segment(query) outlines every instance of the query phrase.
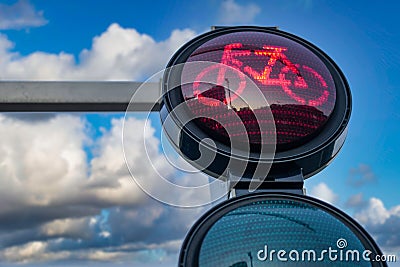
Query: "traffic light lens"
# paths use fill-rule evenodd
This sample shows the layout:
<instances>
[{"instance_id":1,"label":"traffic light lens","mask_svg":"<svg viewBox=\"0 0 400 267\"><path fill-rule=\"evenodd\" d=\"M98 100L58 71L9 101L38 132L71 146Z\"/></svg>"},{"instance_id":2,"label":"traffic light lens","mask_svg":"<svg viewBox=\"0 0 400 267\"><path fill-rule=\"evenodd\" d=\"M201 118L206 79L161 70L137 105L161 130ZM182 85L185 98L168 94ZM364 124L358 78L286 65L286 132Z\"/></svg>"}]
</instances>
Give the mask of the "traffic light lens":
<instances>
[{"instance_id":1,"label":"traffic light lens","mask_svg":"<svg viewBox=\"0 0 400 267\"><path fill-rule=\"evenodd\" d=\"M353 220L342 212L325 203L310 197L280 193L276 194L260 194L233 199L216 207L202 218L198 222L191 230L181 250L180 264L184 266L201 267L242 267L272 266L384 266L370 259L381 253L371 237Z\"/></svg>"},{"instance_id":2,"label":"traffic light lens","mask_svg":"<svg viewBox=\"0 0 400 267\"><path fill-rule=\"evenodd\" d=\"M192 115L202 118L196 119L196 124L216 139L223 143L228 143L230 138L235 137L239 140L249 140L251 147L256 147L261 144L276 144L278 149L286 149L298 146L310 139L323 127L333 112L336 100L336 89L334 81L325 63L309 49L297 42L275 34L264 32L245 31L225 34L214 38L204 43L193 51L185 62L197 62L202 61L213 62L222 64L210 65L202 69L196 69L193 75L193 69L184 67L182 75L192 74L195 79L193 83L181 85L182 94ZM249 86L248 79L252 80L257 86L265 98L254 97L254 86ZM245 128L237 127L237 122L232 116L240 118ZM259 129L272 129L264 133ZM273 113L273 121L267 114Z\"/></svg>"},{"instance_id":3,"label":"traffic light lens","mask_svg":"<svg viewBox=\"0 0 400 267\"><path fill-rule=\"evenodd\" d=\"M308 266L313 262L314 253L312 252L312 259L308 262L308 252L303 264L301 259L304 250L315 251L316 259L321 257L322 250L331 248L338 251L337 243L339 239L344 240L351 249L356 249L362 253L365 249L357 237L341 222L327 213L306 204L288 200L268 200L252 203L236 209L228 213L215 223L206 236L202 244L199 256L199 267L233 266L237 263L245 262L250 266L250 259L255 266L265 266L261 264L276 263L280 262L276 255L271 254L271 250L282 250L286 252L282 259L288 258L289 264L284 260L280 263L290 266ZM338 259L337 263L332 261L330 266L354 266L354 262L345 261L341 263ZM327 264L329 260L328 254L320 263ZM359 266L372 266L367 262L361 262ZM289 251L297 251L292 253L293 260L289 259ZM299 254L299 260L295 259ZM343 247L345 253L347 248Z\"/></svg>"}]
</instances>

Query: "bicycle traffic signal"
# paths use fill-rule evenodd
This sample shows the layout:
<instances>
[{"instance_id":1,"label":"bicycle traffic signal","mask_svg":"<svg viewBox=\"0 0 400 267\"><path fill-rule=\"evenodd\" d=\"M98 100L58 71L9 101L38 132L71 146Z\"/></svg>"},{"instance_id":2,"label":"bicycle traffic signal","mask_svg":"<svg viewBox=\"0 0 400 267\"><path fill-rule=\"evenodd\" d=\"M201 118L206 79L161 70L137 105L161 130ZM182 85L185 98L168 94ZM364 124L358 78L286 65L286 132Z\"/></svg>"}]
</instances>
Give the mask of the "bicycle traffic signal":
<instances>
[{"instance_id":1,"label":"bicycle traffic signal","mask_svg":"<svg viewBox=\"0 0 400 267\"><path fill-rule=\"evenodd\" d=\"M316 173L326 166L335 156L343 144L351 109L351 97L349 87L343 74L333 61L317 47L298 37L272 28L250 27L228 27L206 33L186 43L171 59L164 77L164 104L161 110L161 116L164 124L175 124L167 128L182 128L177 137L169 135L172 142L185 158L198 168L215 177L224 179L228 174L241 177L264 179L267 171L271 177L296 173L300 169L306 178ZM199 160L201 154L213 156L214 160ZM212 139L212 144L201 142L204 138ZM256 168L263 170L257 172Z\"/></svg>"},{"instance_id":2,"label":"bicycle traffic signal","mask_svg":"<svg viewBox=\"0 0 400 267\"><path fill-rule=\"evenodd\" d=\"M333 60L317 47L303 39L275 28L253 27L222 27L199 36L185 44L170 60L163 78L163 101L160 112L165 132L176 149L193 165L211 176L226 181L237 196L214 207L195 223L184 241L179 258L179 266L184 267L275 266L387 266L385 262L375 260L381 253L373 239L358 223L341 211L329 204L304 195L303 180L319 172L333 160L344 143L351 111L351 93L345 77Z\"/></svg>"}]
</instances>

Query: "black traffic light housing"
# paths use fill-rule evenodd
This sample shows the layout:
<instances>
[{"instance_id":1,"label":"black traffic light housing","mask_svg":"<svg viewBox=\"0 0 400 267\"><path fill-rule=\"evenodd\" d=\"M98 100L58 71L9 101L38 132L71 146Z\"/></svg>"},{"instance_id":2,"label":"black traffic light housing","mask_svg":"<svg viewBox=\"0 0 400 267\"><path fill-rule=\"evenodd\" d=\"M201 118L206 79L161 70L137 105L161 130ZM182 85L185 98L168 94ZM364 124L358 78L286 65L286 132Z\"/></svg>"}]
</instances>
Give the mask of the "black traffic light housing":
<instances>
[{"instance_id":1,"label":"black traffic light housing","mask_svg":"<svg viewBox=\"0 0 400 267\"><path fill-rule=\"evenodd\" d=\"M343 74L332 59L310 42L289 33L273 28L242 26L244 27L223 27L201 35L188 42L177 51L168 63L163 82L163 90L164 96L161 111L161 118L164 124L166 116L178 105L185 102L181 86L174 86L180 82L183 67L173 68L186 63L190 55L203 44L221 36L239 32L258 33L264 33L278 36L297 43L315 54L326 66L332 76L336 90L336 102L332 113L323 127L311 138L300 145L286 149L276 149L274 157L264 157L255 151L251 151L249 158L237 159L241 162L245 161L247 166L242 177L250 179L255 178L273 180L297 174L300 170L305 179L324 169L336 155L342 146L346 137L348 123L351 111L351 95L348 84ZM202 139L213 137L211 132L207 132L193 120L183 126L179 134L179 141L171 141L184 157L193 161L200 156L199 143ZM212 176L221 179L226 179L228 163L232 158L230 147L224 143L214 140L218 151L213 162L207 166L195 166ZM253 177L254 170L258 165L272 165L267 177ZM175 120L181 120L175 116Z\"/></svg>"}]
</instances>

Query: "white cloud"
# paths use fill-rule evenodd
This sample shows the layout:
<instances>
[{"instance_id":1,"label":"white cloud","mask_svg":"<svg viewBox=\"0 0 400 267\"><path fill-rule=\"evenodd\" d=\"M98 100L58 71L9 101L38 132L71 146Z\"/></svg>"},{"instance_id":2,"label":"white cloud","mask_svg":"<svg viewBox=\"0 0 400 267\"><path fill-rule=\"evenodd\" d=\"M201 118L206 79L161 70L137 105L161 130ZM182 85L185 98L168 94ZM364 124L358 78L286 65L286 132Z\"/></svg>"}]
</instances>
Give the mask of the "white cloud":
<instances>
[{"instance_id":1,"label":"white cloud","mask_svg":"<svg viewBox=\"0 0 400 267\"><path fill-rule=\"evenodd\" d=\"M3 201L0 205L0 215L9 212L27 204L39 206L45 206L57 200L73 197L77 193L77 189L84 179L87 171L86 155L82 148L86 141L84 121L78 117L64 115L56 116L47 121L35 123L14 119L0 115L0 134L2 138L0 145L0 178L0 190ZM62 188L70 188L68 192ZM7 201L11 205L7 205L4 201Z\"/></svg>"},{"instance_id":2,"label":"white cloud","mask_svg":"<svg viewBox=\"0 0 400 267\"><path fill-rule=\"evenodd\" d=\"M104 132L94 145L96 149L93 159L88 163L85 147L89 142L87 121L79 117L70 115L59 115L46 120L33 123L26 120L20 120L0 114L0 134L2 138L0 145L0 194L2 198L0 205L0 216L29 207L50 207L54 205L83 205L87 204L102 207L139 204L145 199L145 195L133 180L127 168L123 154L122 133L123 118L113 119L111 123L111 129ZM159 140L154 136L155 130L150 123L131 117L125 121L126 132L131 133L125 140L124 145L129 148L133 148L129 158L132 174L149 179L154 176L158 177L144 151L136 148L142 147L146 138L148 156L157 166L165 176L173 176L176 171L165 159L159 149Z\"/></svg>"},{"instance_id":3,"label":"white cloud","mask_svg":"<svg viewBox=\"0 0 400 267\"><path fill-rule=\"evenodd\" d=\"M74 55L62 52L55 54L43 52L35 52L26 56L21 56L18 52L11 52L12 44L4 35L0 37L0 54L2 57L0 60L0 79L6 80L143 80L163 69L166 65L170 56L184 43L194 37L195 33L189 29L183 30L174 30L168 39L157 43L151 36L137 32L135 29L123 28L114 22L103 34L94 37L91 49L83 49L79 56L79 62L75 59Z\"/></svg>"},{"instance_id":4,"label":"white cloud","mask_svg":"<svg viewBox=\"0 0 400 267\"><path fill-rule=\"evenodd\" d=\"M395 206L389 209L386 208L382 200L374 197L369 199L368 204L366 207L355 213L354 217L361 223L364 225L367 230L374 238L381 247L386 253L398 253L397 257L400 257L399 250L400 252L400 205Z\"/></svg>"},{"instance_id":5,"label":"white cloud","mask_svg":"<svg viewBox=\"0 0 400 267\"><path fill-rule=\"evenodd\" d=\"M9 59L10 55L9 53L8 55L8 51L14 47L14 44L10 41L9 41L5 35L0 34L0 55L2 56L1 58L2 60L0 61L2 65L5 61L4 57L6 57L6 55Z\"/></svg>"},{"instance_id":6,"label":"white cloud","mask_svg":"<svg viewBox=\"0 0 400 267\"><path fill-rule=\"evenodd\" d=\"M0 4L0 29L4 30L13 29L23 29L43 26L49 22L43 17L43 11L36 11L34 6L27 0L18 0L15 4L9 5L4 4Z\"/></svg>"},{"instance_id":7,"label":"white cloud","mask_svg":"<svg viewBox=\"0 0 400 267\"><path fill-rule=\"evenodd\" d=\"M180 209L169 207L150 199L138 187L129 174L124 161L121 136L122 132L122 118L112 120L111 129L103 131L103 135L94 142L89 140L88 123L80 117L69 115L59 115L36 121L22 120L0 114L0 133L2 137L0 145L0 258L13 262L31 262L52 261L74 257L79 260L109 260L120 257L123 261L128 254L118 252L118 245L142 243L140 250L152 249L149 244L161 244L182 238L192 223L204 209ZM159 141L154 135L156 130L144 120L130 118L124 123L128 131L133 133L126 141L125 145L135 148L142 146L145 137L151 145L147 147L150 156L165 173L175 174L175 170L164 160L158 146ZM136 156L131 157L134 175L140 175L149 178L155 174L148 162L143 160L143 151L137 150ZM92 143L96 150L92 160L88 162L85 147ZM110 244L103 240L110 240L115 246L115 254L105 250ZM195 197L189 194L176 197L183 201ZM67 248L72 244L80 249L74 254ZM109 209L109 215L99 215L102 209ZM165 252L174 254L178 250ZM148 128L144 136L144 126ZM61 238L63 241L55 242ZM87 250L88 254L82 253Z\"/></svg>"},{"instance_id":8,"label":"white cloud","mask_svg":"<svg viewBox=\"0 0 400 267\"><path fill-rule=\"evenodd\" d=\"M93 224L91 224L92 218L87 217L83 218L74 218L58 219L45 224L40 227L40 231L46 236L51 237L59 237L59 236L71 238L80 238L84 239L86 238L90 238L94 231L92 228Z\"/></svg>"},{"instance_id":9,"label":"white cloud","mask_svg":"<svg viewBox=\"0 0 400 267\"><path fill-rule=\"evenodd\" d=\"M332 204L336 203L338 199L338 197L324 182L318 184L311 189L310 194L315 197L325 201Z\"/></svg>"},{"instance_id":10,"label":"white cloud","mask_svg":"<svg viewBox=\"0 0 400 267\"><path fill-rule=\"evenodd\" d=\"M105 200L114 205L131 204L140 202L144 194L131 177L125 162L122 143L122 131L123 119L113 119L111 123L112 125L111 129L105 132L103 136L99 139L96 155L91 162L91 175L88 180L88 186L91 192L98 198ZM150 143L155 144L150 149L155 158L160 157L158 153L157 140L154 136L155 131L150 124L146 124L149 129L145 132L149 134L144 137L145 120L140 120L133 118L129 118L125 123L128 132L133 132L125 145L129 147L137 148L142 146L145 137L151 141ZM154 175L154 171L143 156L143 151L136 149L138 155L131 160L134 167L133 172L137 175L141 175L145 177L149 177Z\"/></svg>"},{"instance_id":11,"label":"white cloud","mask_svg":"<svg viewBox=\"0 0 400 267\"><path fill-rule=\"evenodd\" d=\"M354 210L353 216L367 231L373 238L386 255L391 255L396 254L398 259L400 256L399 252L400 250L400 235L398 234L400 231L400 204L389 209L385 207L384 202L380 199L375 197L365 200L362 193L357 194L353 195L346 201L345 206ZM310 195L326 201L332 204L337 204L338 200L338 195L333 192L325 183L319 183L311 189Z\"/></svg>"},{"instance_id":12,"label":"white cloud","mask_svg":"<svg viewBox=\"0 0 400 267\"><path fill-rule=\"evenodd\" d=\"M14 262L26 264L34 261L38 262L42 262L46 261L64 259L70 256L69 252L65 251L54 253L46 251L48 246L46 242L38 241L34 241L23 245L10 247L1 252L0 251L0 256L4 259L10 262Z\"/></svg>"},{"instance_id":13,"label":"white cloud","mask_svg":"<svg viewBox=\"0 0 400 267\"><path fill-rule=\"evenodd\" d=\"M373 225L382 224L391 216L391 212L386 209L383 203L380 199L376 198L371 198L368 203L368 206L364 209L356 214L355 216L361 223L365 224L369 224Z\"/></svg>"},{"instance_id":14,"label":"white cloud","mask_svg":"<svg viewBox=\"0 0 400 267\"><path fill-rule=\"evenodd\" d=\"M255 4L250 3L245 5L241 5L233 0L224 0L221 5L220 12L219 16L221 23L228 24L232 24L249 23L253 22L256 16L261 12L261 8Z\"/></svg>"},{"instance_id":15,"label":"white cloud","mask_svg":"<svg viewBox=\"0 0 400 267\"><path fill-rule=\"evenodd\" d=\"M172 240L164 243L152 244L129 244L115 247L111 250L100 248L95 248L75 250L50 251L51 242L35 241L22 245L10 247L5 250L0 252L1 259L10 262L15 262L19 264L25 264L44 263L51 261L62 260L72 260L76 262L83 262L87 263L88 261L100 263L103 262L125 264L121 266L135 265L147 267L146 262L151 262L150 266L175 266L178 258L167 253L170 251L175 251L180 248L181 240ZM75 266L70 261L67 266Z\"/></svg>"}]
</instances>

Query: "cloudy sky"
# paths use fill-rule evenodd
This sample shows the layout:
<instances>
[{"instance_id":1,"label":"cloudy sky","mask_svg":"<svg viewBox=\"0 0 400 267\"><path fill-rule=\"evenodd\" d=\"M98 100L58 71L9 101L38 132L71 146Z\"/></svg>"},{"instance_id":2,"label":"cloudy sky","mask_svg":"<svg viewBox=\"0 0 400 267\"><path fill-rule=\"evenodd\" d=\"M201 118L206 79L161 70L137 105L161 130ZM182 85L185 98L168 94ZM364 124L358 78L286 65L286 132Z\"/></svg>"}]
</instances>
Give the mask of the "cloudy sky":
<instances>
[{"instance_id":1,"label":"cloudy sky","mask_svg":"<svg viewBox=\"0 0 400 267\"><path fill-rule=\"evenodd\" d=\"M354 103L347 141L337 159L325 170L306 182L308 194L321 198L341 208L358 220L375 238L386 253L400 253L400 182L398 178L400 154L400 65L400 38L397 1L368 4L364 1L298 0L241 1L237 0L170 1L93 1L0 0L0 80L119 80L142 81L163 68L174 51L191 38L208 30L211 25L253 25L278 26L283 30L296 34L316 44L335 60L347 77L352 90ZM124 114L36 114L26 115L0 114L0 266L175 266L181 241L189 227L207 207L187 209L170 207L149 197L134 183L126 166L121 141ZM172 180L179 178L181 184L208 180L203 174L181 174L169 164L162 153L160 137L160 124L157 113L147 118L142 114L129 117L125 122L125 133L133 133L125 140L125 147L130 147L130 166L133 175L150 178L156 175L148 161L143 157L143 139L150 145L146 146L147 152L160 170ZM189 194L175 195L178 203L210 197Z\"/></svg>"}]
</instances>

